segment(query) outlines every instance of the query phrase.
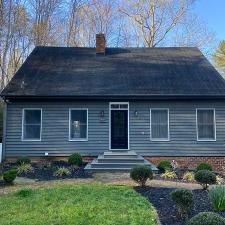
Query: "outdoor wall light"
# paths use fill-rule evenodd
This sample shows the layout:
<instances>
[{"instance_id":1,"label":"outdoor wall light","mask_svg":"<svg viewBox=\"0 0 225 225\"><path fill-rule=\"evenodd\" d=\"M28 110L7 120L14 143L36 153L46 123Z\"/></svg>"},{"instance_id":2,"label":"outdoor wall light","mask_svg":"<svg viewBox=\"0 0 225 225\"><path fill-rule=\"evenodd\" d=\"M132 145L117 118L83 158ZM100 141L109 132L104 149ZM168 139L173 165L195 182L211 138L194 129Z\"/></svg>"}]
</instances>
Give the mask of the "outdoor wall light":
<instances>
[{"instance_id":1,"label":"outdoor wall light","mask_svg":"<svg viewBox=\"0 0 225 225\"><path fill-rule=\"evenodd\" d=\"M103 118L104 118L104 111L103 109L100 113L100 117Z\"/></svg>"},{"instance_id":2,"label":"outdoor wall light","mask_svg":"<svg viewBox=\"0 0 225 225\"><path fill-rule=\"evenodd\" d=\"M138 111L136 109L134 113L135 117L138 117Z\"/></svg>"}]
</instances>

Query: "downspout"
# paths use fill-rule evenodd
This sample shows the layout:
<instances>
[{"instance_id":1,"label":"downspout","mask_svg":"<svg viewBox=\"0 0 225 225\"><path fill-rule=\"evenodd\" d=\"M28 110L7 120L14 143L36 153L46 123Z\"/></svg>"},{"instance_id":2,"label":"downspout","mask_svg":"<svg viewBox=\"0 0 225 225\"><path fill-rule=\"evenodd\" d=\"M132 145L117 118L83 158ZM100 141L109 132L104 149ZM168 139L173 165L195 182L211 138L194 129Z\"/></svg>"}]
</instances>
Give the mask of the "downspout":
<instances>
[{"instance_id":1,"label":"downspout","mask_svg":"<svg viewBox=\"0 0 225 225\"><path fill-rule=\"evenodd\" d=\"M6 138L6 134L7 118L7 101L4 97L3 99L3 103L4 101L3 108L3 129L2 144L2 161L6 160L5 159L5 154Z\"/></svg>"}]
</instances>

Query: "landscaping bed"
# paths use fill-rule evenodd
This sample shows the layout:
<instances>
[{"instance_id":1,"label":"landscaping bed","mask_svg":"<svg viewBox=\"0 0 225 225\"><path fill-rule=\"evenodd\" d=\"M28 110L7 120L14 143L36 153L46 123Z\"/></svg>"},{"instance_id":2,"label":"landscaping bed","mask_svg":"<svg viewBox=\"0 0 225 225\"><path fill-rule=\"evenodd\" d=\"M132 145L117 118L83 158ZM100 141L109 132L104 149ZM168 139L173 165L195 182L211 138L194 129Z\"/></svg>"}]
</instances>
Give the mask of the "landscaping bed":
<instances>
[{"instance_id":1,"label":"landscaping bed","mask_svg":"<svg viewBox=\"0 0 225 225\"><path fill-rule=\"evenodd\" d=\"M185 225L184 221L181 220L177 214L177 209L175 203L172 201L170 193L176 188L169 188L153 187L147 186L145 187L135 187L134 189L139 193L148 199L153 205L156 209L161 223L163 224L161 225ZM200 190L193 190L194 198L194 206L190 216L191 217L198 214L198 213L207 211L208 212L214 212L208 197L208 191L199 189ZM218 212L221 216L225 217L225 212Z\"/></svg>"},{"instance_id":2,"label":"landscaping bed","mask_svg":"<svg viewBox=\"0 0 225 225\"><path fill-rule=\"evenodd\" d=\"M72 166L65 161L43 161L45 162L33 163L29 164L31 165L32 171L29 171L25 173L18 173L17 176L20 177L24 177L41 181L52 180L60 179L77 178L90 178L91 174L85 171L84 168L86 164L87 163L84 163L80 166ZM6 171L12 168L16 168L18 167L16 163L4 163L1 168L2 172ZM56 176L56 171L60 168L64 168L68 169L69 173L67 174L63 174L60 176Z\"/></svg>"},{"instance_id":3,"label":"landscaping bed","mask_svg":"<svg viewBox=\"0 0 225 225\"><path fill-rule=\"evenodd\" d=\"M78 225L82 224L85 225L94 224L115 225L119 224L126 225L136 224L147 225L157 225L157 213L151 204L143 197L134 191L131 187L121 186L115 186L92 184L67 185L63 184L46 188L33 190L31 189L24 189L17 192L9 194L0 198L0 225L46 225L55 224Z\"/></svg>"}]
</instances>

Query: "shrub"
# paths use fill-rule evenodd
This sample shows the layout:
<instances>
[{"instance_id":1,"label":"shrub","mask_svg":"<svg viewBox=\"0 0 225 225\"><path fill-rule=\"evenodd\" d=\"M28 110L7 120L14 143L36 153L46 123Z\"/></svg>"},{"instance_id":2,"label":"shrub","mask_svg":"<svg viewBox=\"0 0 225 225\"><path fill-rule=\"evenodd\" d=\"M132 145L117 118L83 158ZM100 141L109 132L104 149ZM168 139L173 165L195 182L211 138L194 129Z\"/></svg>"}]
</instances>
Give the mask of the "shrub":
<instances>
[{"instance_id":1,"label":"shrub","mask_svg":"<svg viewBox=\"0 0 225 225\"><path fill-rule=\"evenodd\" d=\"M130 173L130 177L141 186L145 186L147 179L153 179L153 173L150 167L144 166L145 165L141 166L137 166L131 169Z\"/></svg>"},{"instance_id":2,"label":"shrub","mask_svg":"<svg viewBox=\"0 0 225 225\"><path fill-rule=\"evenodd\" d=\"M52 162L48 161L45 161L41 162L40 166L39 164L40 169L44 170L48 170L52 168Z\"/></svg>"},{"instance_id":3,"label":"shrub","mask_svg":"<svg viewBox=\"0 0 225 225\"><path fill-rule=\"evenodd\" d=\"M196 168L196 171L202 170L206 170L213 171L213 169L211 165L207 163L201 162L203 163L198 164Z\"/></svg>"},{"instance_id":4,"label":"shrub","mask_svg":"<svg viewBox=\"0 0 225 225\"><path fill-rule=\"evenodd\" d=\"M72 154L70 157L69 155L68 162L69 164L74 165L81 166L83 164L82 157L79 153L76 153Z\"/></svg>"},{"instance_id":5,"label":"shrub","mask_svg":"<svg viewBox=\"0 0 225 225\"><path fill-rule=\"evenodd\" d=\"M24 173L25 174L34 172L33 171L33 166L32 168L31 164L27 164L24 163L20 164L17 168L17 173L20 174Z\"/></svg>"},{"instance_id":6,"label":"shrub","mask_svg":"<svg viewBox=\"0 0 225 225\"><path fill-rule=\"evenodd\" d=\"M31 162L30 158L25 156L21 157L20 157L16 160L16 164L18 165L25 164L30 164Z\"/></svg>"},{"instance_id":7,"label":"shrub","mask_svg":"<svg viewBox=\"0 0 225 225\"><path fill-rule=\"evenodd\" d=\"M170 171L166 170L165 173L162 174L161 177L167 179L176 179L177 178L177 174L173 171Z\"/></svg>"},{"instance_id":8,"label":"shrub","mask_svg":"<svg viewBox=\"0 0 225 225\"><path fill-rule=\"evenodd\" d=\"M189 172L184 173L183 178L182 176L183 180L190 181L188 182L194 181L194 174L195 173L191 172L187 171Z\"/></svg>"},{"instance_id":9,"label":"shrub","mask_svg":"<svg viewBox=\"0 0 225 225\"><path fill-rule=\"evenodd\" d=\"M224 178L218 175L216 177L216 184L220 185L224 184Z\"/></svg>"},{"instance_id":10,"label":"shrub","mask_svg":"<svg viewBox=\"0 0 225 225\"><path fill-rule=\"evenodd\" d=\"M22 189L17 192L16 191L16 196L20 197L24 197L22 198L30 196L32 194L33 190L28 188L24 188L26 189Z\"/></svg>"},{"instance_id":11,"label":"shrub","mask_svg":"<svg viewBox=\"0 0 225 225\"><path fill-rule=\"evenodd\" d=\"M225 225L225 218L224 218L217 214L212 212L203 212L191 218L189 222L188 221L187 225Z\"/></svg>"},{"instance_id":12,"label":"shrub","mask_svg":"<svg viewBox=\"0 0 225 225\"><path fill-rule=\"evenodd\" d=\"M211 172L213 171L205 170L199 170L199 171L195 173L195 180L201 184L203 188L203 189L207 189L210 184L215 184L216 182L216 177L215 173Z\"/></svg>"},{"instance_id":13,"label":"shrub","mask_svg":"<svg viewBox=\"0 0 225 225\"><path fill-rule=\"evenodd\" d=\"M6 183L11 184L12 184L15 179L17 175L17 173L16 169L11 169L3 173L3 178Z\"/></svg>"},{"instance_id":14,"label":"shrub","mask_svg":"<svg viewBox=\"0 0 225 225\"><path fill-rule=\"evenodd\" d=\"M170 162L166 160L162 160L164 161L160 161L157 167L160 173L163 173L167 170L171 171L172 170L172 166Z\"/></svg>"},{"instance_id":15,"label":"shrub","mask_svg":"<svg viewBox=\"0 0 225 225\"><path fill-rule=\"evenodd\" d=\"M61 177L65 175L70 175L71 173L69 169L65 167L59 167L54 174L54 176Z\"/></svg>"},{"instance_id":16,"label":"shrub","mask_svg":"<svg viewBox=\"0 0 225 225\"><path fill-rule=\"evenodd\" d=\"M171 192L171 196L172 200L176 203L178 210L179 215L183 218L187 217L190 213L193 206L193 202L194 202L193 198L193 194L192 191L183 189L178 189Z\"/></svg>"},{"instance_id":17,"label":"shrub","mask_svg":"<svg viewBox=\"0 0 225 225\"><path fill-rule=\"evenodd\" d=\"M225 209L225 186L220 185L218 186L217 186L210 188L209 193L209 198L211 201L213 208L217 211L224 211Z\"/></svg>"}]
</instances>

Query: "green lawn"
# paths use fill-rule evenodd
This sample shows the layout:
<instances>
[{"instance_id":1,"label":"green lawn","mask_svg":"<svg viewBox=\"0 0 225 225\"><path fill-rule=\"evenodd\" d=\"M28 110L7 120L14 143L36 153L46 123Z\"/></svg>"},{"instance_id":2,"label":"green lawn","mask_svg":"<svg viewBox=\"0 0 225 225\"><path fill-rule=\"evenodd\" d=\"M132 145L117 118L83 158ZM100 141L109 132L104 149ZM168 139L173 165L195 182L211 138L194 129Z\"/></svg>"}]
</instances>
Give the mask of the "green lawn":
<instances>
[{"instance_id":1,"label":"green lawn","mask_svg":"<svg viewBox=\"0 0 225 225\"><path fill-rule=\"evenodd\" d=\"M60 185L48 188L29 191L23 195L15 193L0 197L0 224L3 225L156 225L156 212L146 199L134 191L130 187L122 186L110 186L94 184L80 184L78 185Z\"/></svg>"}]
</instances>

